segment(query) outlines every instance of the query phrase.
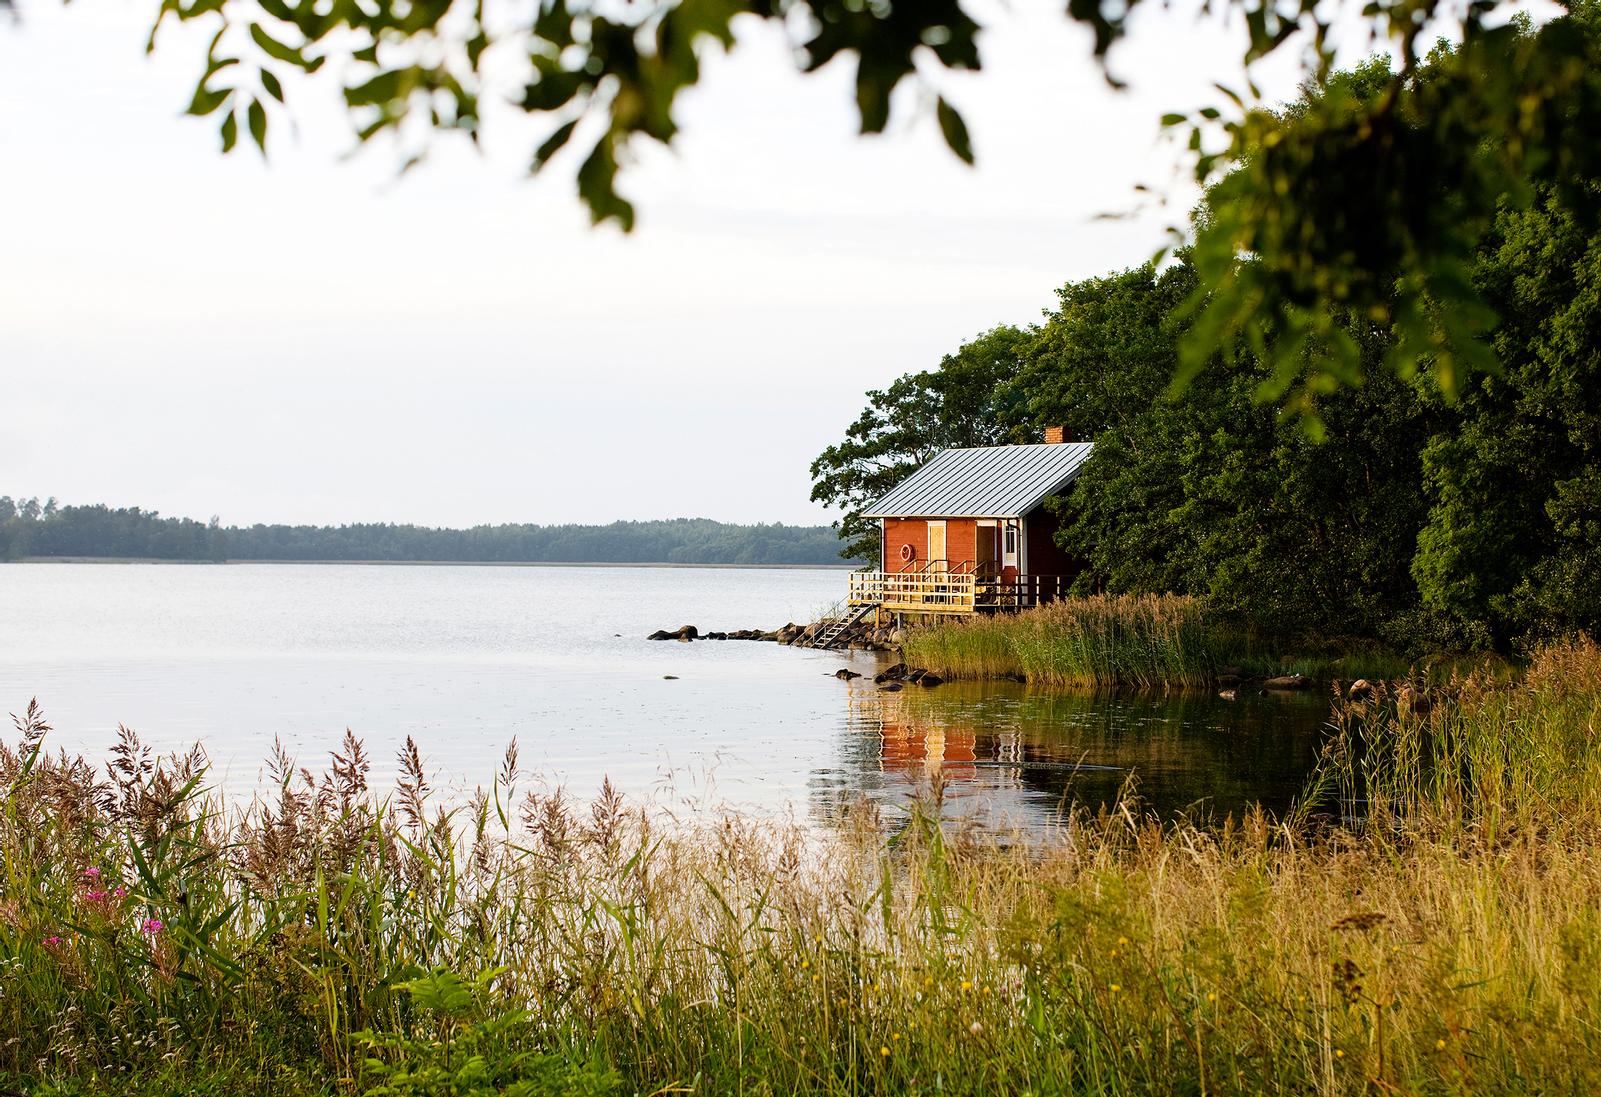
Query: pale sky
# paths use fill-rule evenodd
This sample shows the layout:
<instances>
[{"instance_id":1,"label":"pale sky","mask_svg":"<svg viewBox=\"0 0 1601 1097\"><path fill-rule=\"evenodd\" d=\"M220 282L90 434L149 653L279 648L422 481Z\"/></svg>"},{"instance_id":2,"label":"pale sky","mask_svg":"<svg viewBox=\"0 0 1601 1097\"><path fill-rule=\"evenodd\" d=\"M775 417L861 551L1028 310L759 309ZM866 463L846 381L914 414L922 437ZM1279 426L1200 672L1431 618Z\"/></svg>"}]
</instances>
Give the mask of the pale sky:
<instances>
[{"instance_id":1,"label":"pale sky","mask_svg":"<svg viewBox=\"0 0 1601 1097\"><path fill-rule=\"evenodd\" d=\"M155 3L22 4L22 22L0 28L0 492L144 507L228 523L384 520L454 525L703 516L732 521L821 522L831 517L809 501L808 462L860 412L864 391L925 367L990 326L1035 322L1062 282L1143 263L1194 197L1174 176L1176 152L1160 140L1160 114L1217 101L1211 80L1238 81L1238 35L1153 6L1113 58L1130 91L1110 92L1090 58L1088 35L1068 25L1057 3L1017 0L981 39L985 72L940 84L968 118L980 166L969 170L944 151L930 113L903 112L888 136L857 138L847 64L802 78L775 33L750 25L736 54L709 58L702 86L683 101L675 149L645 148L621 184L641 213L634 234L592 229L573 192L569 160L532 182L520 171L536 138L503 113L491 118L485 156L442 145L431 163L398 181L392 152L345 156L352 142L330 85L289 85L300 132L277 135L271 158L219 154L214 121L182 117L207 32L170 34L152 59L141 49ZM1171 207L1116 221L1097 216L1133 207L1140 182L1168 188ZM1287 57L1256 76L1270 99L1292 95L1298 73Z\"/></svg>"}]
</instances>

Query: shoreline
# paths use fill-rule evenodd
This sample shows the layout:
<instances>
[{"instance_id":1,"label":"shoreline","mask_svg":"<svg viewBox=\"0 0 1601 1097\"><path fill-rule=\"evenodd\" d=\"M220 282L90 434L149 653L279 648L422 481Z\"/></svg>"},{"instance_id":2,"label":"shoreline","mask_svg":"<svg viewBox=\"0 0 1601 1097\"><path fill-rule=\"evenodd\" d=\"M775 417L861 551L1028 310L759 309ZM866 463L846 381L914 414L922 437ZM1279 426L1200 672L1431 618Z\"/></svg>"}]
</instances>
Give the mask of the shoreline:
<instances>
[{"instance_id":1,"label":"shoreline","mask_svg":"<svg viewBox=\"0 0 1601 1097\"><path fill-rule=\"evenodd\" d=\"M769 570L855 570L857 565L846 563L792 563L770 564L728 563L515 561L334 559L228 559L219 561L209 560L138 557L61 556L57 557L30 557L0 562L0 564L107 564L201 566L266 565L348 565L356 566L481 567L646 568Z\"/></svg>"}]
</instances>

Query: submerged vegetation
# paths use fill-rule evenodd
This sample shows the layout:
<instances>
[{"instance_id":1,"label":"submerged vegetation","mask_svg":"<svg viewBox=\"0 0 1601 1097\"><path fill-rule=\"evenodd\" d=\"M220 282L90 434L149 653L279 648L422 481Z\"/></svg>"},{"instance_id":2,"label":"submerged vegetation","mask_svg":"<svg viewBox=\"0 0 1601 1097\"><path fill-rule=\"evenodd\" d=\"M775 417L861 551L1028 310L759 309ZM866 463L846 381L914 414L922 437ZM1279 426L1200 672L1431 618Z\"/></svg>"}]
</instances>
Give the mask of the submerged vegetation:
<instances>
[{"instance_id":1,"label":"submerged vegetation","mask_svg":"<svg viewBox=\"0 0 1601 1097\"><path fill-rule=\"evenodd\" d=\"M402 752L402 782L387 795L369 788L363 745L350 736L320 777L279 756L268 795L242 808L205 793L202 756L156 760L127 732L106 768L47 750L49 728L36 708L19 718L20 741L0 751L0 1074L41 1092L699 1093L1042 1092L1164 1093L1591 1092L1601 1081L1593 1048L1601 1006L1601 648L1583 641L1542 648L1517 684L1461 680L1422 699L1404 687L1337 702L1324 768L1303 809L1282 820L1257 812L1210 829L1147 818L1132 787L1119 804L1071 812L1044 841L1011 844L941 825L938 787L910 823L886 839L865 809L829 835L740 817L668 825L606 787L592 805L526 791L514 749L491 786L454 811L435 801L415 746Z\"/></svg>"}]
</instances>

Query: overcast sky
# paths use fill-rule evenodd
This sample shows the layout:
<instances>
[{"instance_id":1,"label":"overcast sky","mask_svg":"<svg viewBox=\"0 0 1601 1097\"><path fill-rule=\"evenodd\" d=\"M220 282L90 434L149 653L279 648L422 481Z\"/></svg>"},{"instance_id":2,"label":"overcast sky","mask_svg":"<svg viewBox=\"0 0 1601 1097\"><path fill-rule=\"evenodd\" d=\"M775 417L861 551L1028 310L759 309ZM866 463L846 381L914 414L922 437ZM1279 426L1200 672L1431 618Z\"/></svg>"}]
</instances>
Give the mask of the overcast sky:
<instances>
[{"instance_id":1,"label":"overcast sky","mask_svg":"<svg viewBox=\"0 0 1601 1097\"><path fill-rule=\"evenodd\" d=\"M1159 115L1216 100L1212 79L1237 80L1240 45L1226 27L1152 9L1113 60L1131 90L1110 92L1057 4L1019 0L982 38L984 73L943 83L970 123L980 167L968 170L944 151L932 119L905 112L887 137L856 138L848 64L801 78L779 37L751 26L733 57L713 59L679 113L684 132L673 150L645 149L622 185L641 210L635 233L590 229L572 190L570 161L534 183L523 177L529 133L491 128L486 156L441 146L431 164L397 182L393 154L344 155L352 142L329 87L290 86L301 128L263 165L255 154L220 156L213 121L182 118L204 39L173 33L151 59L141 49L153 3L23 4L21 25L0 27L0 492L127 505L223 521L587 522L678 516L809 523L830 517L809 501L808 464L861 410L864 391L925 367L988 327L1035 322L1061 283L1141 263L1193 198L1174 178L1175 153L1159 140ZM1173 206L1112 222L1097 215L1131 208L1140 182L1169 187ZM1256 75L1270 96L1293 92L1294 66L1280 63Z\"/></svg>"}]
</instances>

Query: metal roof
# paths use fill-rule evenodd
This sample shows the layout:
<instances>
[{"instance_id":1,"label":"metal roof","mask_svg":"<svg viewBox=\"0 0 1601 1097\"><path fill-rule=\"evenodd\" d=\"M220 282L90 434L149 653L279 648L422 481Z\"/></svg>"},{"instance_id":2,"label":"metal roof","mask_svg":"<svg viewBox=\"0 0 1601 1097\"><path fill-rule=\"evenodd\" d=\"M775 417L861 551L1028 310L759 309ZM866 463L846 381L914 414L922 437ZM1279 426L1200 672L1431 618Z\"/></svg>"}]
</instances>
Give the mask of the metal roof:
<instances>
[{"instance_id":1,"label":"metal roof","mask_svg":"<svg viewBox=\"0 0 1601 1097\"><path fill-rule=\"evenodd\" d=\"M1022 517L1074 479L1093 447L1091 442L1019 445L944 450L862 513L868 519L911 517L964 517L1005 518Z\"/></svg>"}]
</instances>

